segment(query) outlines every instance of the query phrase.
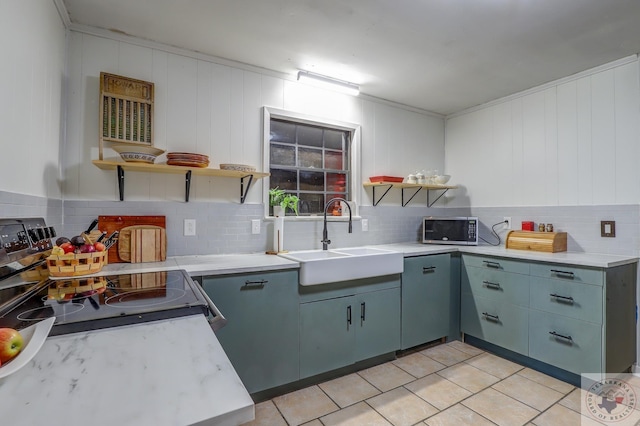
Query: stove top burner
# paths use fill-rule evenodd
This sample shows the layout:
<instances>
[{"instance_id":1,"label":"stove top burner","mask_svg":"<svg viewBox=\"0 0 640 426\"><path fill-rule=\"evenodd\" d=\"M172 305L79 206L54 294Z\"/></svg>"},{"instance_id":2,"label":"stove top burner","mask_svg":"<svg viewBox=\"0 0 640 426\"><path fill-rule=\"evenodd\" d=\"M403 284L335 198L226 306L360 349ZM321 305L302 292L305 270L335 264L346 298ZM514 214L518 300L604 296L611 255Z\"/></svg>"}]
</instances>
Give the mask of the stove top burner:
<instances>
[{"instance_id":1,"label":"stove top burner","mask_svg":"<svg viewBox=\"0 0 640 426\"><path fill-rule=\"evenodd\" d=\"M207 302L185 271L179 270L170 271L85 277L75 277L60 279L50 279L37 284L38 288L21 299L0 311L0 327L23 328L37 321L55 316L56 320L50 334L54 335L174 317L193 314L209 314ZM0 289L0 301L4 292L12 289Z\"/></svg>"}]
</instances>

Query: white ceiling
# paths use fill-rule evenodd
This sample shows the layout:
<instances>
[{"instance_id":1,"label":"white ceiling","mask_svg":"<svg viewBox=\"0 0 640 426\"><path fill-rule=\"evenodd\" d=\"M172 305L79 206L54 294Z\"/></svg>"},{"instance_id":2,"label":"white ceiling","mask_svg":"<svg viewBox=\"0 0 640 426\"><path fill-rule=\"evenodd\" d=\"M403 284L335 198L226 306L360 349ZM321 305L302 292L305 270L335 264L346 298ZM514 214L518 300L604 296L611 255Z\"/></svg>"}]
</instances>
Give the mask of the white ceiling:
<instances>
[{"instance_id":1,"label":"white ceiling","mask_svg":"<svg viewBox=\"0 0 640 426\"><path fill-rule=\"evenodd\" d=\"M133 36L291 75L302 69L357 83L365 94L437 113L446 115L640 52L640 0L63 0L73 25L95 27L117 31Z\"/></svg>"}]
</instances>

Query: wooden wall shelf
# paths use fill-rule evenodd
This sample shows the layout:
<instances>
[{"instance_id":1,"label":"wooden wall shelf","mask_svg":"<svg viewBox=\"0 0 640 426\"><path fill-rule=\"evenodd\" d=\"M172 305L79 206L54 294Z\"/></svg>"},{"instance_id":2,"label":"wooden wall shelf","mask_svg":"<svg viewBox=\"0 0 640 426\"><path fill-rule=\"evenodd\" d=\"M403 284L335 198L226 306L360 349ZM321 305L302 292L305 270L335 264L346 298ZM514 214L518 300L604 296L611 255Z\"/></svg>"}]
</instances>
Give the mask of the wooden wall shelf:
<instances>
[{"instance_id":1,"label":"wooden wall shelf","mask_svg":"<svg viewBox=\"0 0 640 426\"><path fill-rule=\"evenodd\" d=\"M423 184L397 183L393 182L377 182L373 183L369 182L362 185L365 187L373 187L373 194L374 206L378 205L380 201L384 198L391 188L401 188L402 192L402 206L404 207L423 189L427 190L427 206L431 207L450 189L457 189L459 186L451 185ZM431 191L438 191L443 190L432 202L430 199ZM413 193L405 202L405 190L413 191ZM376 189L382 189L385 191L376 200Z\"/></svg>"},{"instance_id":2,"label":"wooden wall shelf","mask_svg":"<svg viewBox=\"0 0 640 426\"><path fill-rule=\"evenodd\" d=\"M92 163L99 168L103 170L117 170L120 202L124 200L124 172L127 171L172 174L185 174L185 202L189 202L190 184L192 175L197 175L214 176L240 179L240 202L244 203L249 189L254 179L260 179L269 176L269 173L257 172L250 172L205 168L177 166L162 164L136 163L132 162L130 163L119 161L97 160L93 160ZM249 179L246 182L245 188L245 179Z\"/></svg>"}]
</instances>

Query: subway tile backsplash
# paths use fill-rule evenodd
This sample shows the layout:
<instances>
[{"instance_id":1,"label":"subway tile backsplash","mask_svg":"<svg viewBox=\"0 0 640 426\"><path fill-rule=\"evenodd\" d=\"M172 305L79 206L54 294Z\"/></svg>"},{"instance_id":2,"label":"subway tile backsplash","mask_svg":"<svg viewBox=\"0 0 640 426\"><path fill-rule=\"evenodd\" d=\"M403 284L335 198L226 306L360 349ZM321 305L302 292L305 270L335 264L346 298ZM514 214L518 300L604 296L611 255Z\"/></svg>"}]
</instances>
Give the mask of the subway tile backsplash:
<instances>
[{"instance_id":1,"label":"subway tile backsplash","mask_svg":"<svg viewBox=\"0 0 640 426\"><path fill-rule=\"evenodd\" d=\"M361 217L368 220L369 231L363 233L360 219L353 222L353 234L348 234L346 221L343 217L336 222L329 216L328 230L332 248L411 241L421 241L421 219L425 216L477 216L480 221L480 237L493 244L498 241L491 231L492 225L499 223L495 228L503 245L507 231L501 228L503 217L510 215L513 229L520 229L522 221L552 223L555 231L568 232L568 251L639 256L640 250L640 205L607 205L601 206L443 208L384 206L362 206L359 210ZM55 226L60 235L75 235L81 232L99 215L165 215L167 219L168 256L218 254L259 253L271 249L273 228L273 220L263 218L263 206L259 204L213 203L201 202L181 203L122 201L58 200L0 191L0 217L43 216L48 224ZM323 220L291 220L287 218L285 222L284 246L286 250L321 249ZM604 238L600 236L600 220L616 220L616 238ZM183 236L183 219L196 219L196 236ZM251 219L261 220L261 233L255 235L251 233Z\"/></svg>"}]
</instances>

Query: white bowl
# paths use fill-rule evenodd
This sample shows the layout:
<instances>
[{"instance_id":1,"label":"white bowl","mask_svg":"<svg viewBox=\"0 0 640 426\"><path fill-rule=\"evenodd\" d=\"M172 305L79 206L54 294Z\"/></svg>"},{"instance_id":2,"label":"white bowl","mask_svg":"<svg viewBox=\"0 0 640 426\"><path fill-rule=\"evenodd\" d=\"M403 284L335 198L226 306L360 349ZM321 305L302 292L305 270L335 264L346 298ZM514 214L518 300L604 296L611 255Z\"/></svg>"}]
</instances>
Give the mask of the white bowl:
<instances>
[{"instance_id":1,"label":"white bowl","mask_svg":"<svg viewBox=\"0 0 640 426\"><path fill-rule=\"evenodd\" d=\"M112 149L120 154L122 159L127 162L133 162L154 163L157 156L161 155L165 152L164 150L149 146L127 145L122 145L118 146L113 146Z\"/></svg>"},{"instance_id":2,"label":"white bowl","mask_svg":"<svg viewBox=\"0 0 640 426\"><path fill-rule=\"evenodd\" d=\"M55 321L55 316L50 318L40 321L19 331L24 340L24 347L16 357L0 366L0 378L8 376L14 373L23 367L38 353L45 341Z\"/></svg>"},{"instance_id":3,"label":"white bowl","mask_svg":"<svg viewBox=\"0 0 640 426\"><path fill-rule=\"evenodd\" d=\"M439 175L434 177L434 182L437 184L443 185L447 183L450 180L451 176L449 175Z\"/></svg>"}]
</instances>

